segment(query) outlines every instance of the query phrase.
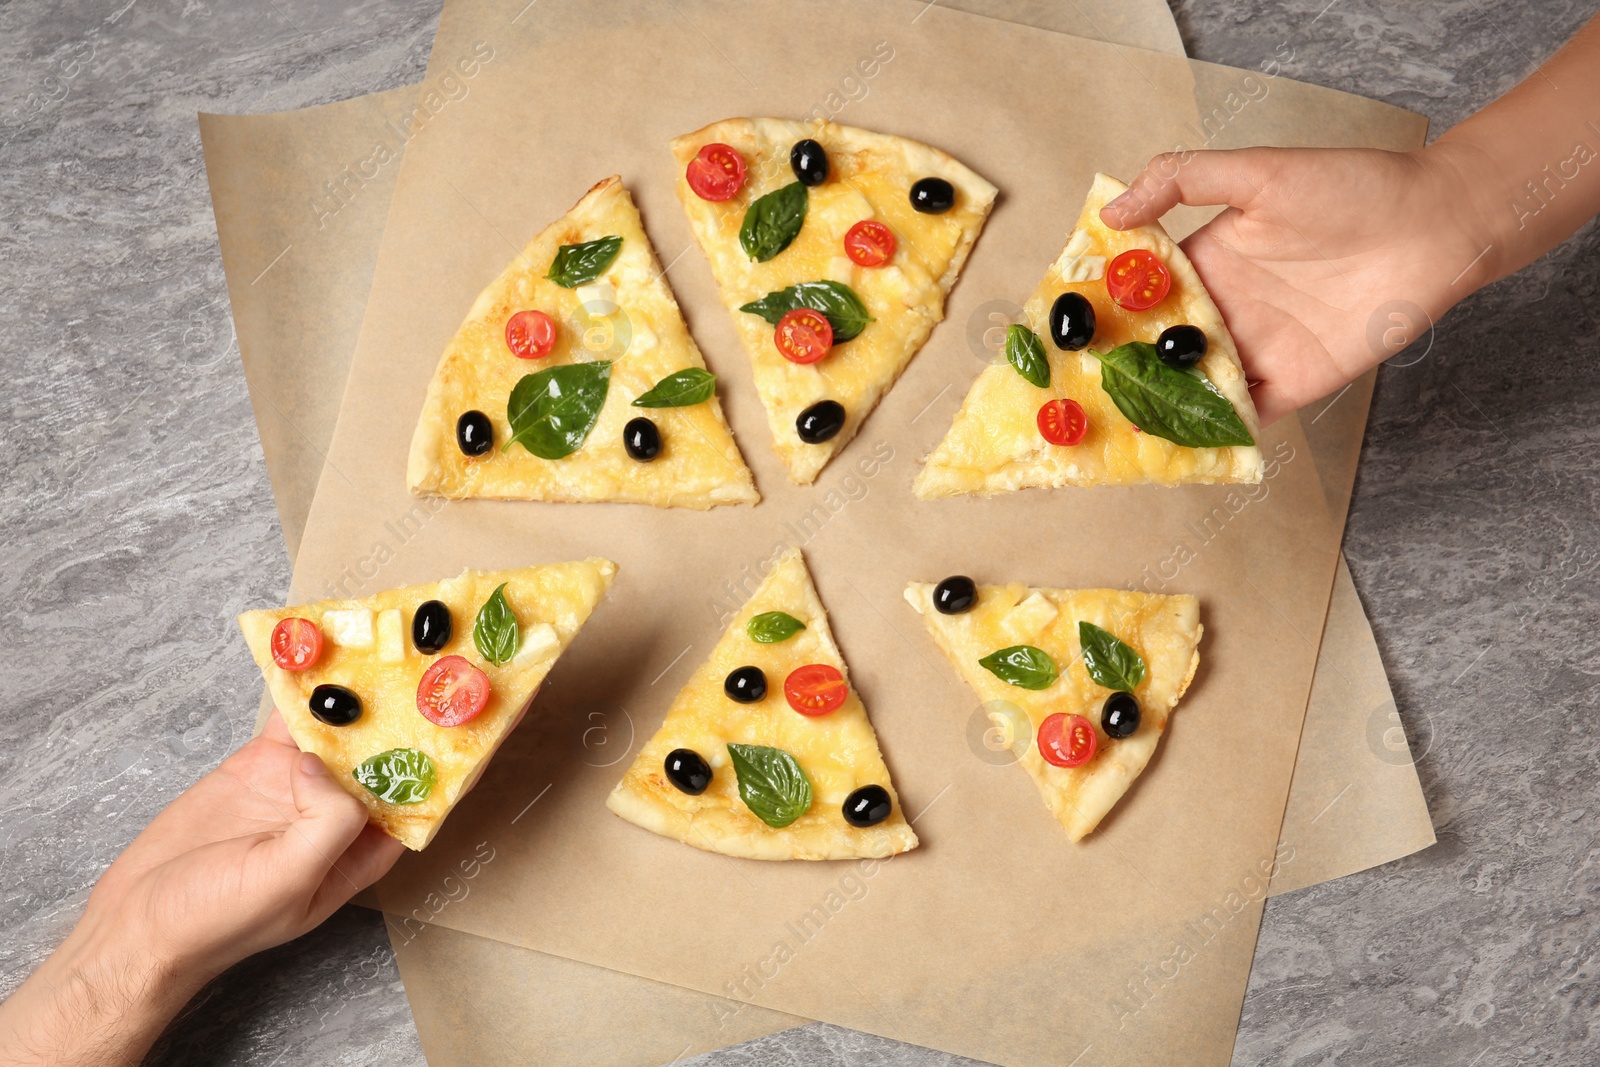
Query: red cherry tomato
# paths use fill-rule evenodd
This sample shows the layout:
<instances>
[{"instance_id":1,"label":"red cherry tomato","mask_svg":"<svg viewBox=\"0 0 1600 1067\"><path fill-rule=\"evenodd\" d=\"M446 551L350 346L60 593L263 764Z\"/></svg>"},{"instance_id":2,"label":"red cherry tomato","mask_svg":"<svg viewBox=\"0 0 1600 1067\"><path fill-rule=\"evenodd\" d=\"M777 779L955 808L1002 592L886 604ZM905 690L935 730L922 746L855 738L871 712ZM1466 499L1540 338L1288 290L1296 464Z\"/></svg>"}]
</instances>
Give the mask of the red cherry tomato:
<instances>
[{"instance_id":1,"label":"red cherry tomato","mask_svg":"<svg viewBox=\"0 0 1600 1067\"><path fill-rule=\"evenodd\" d=\"M1171 276L1164 264L1151 252L1145 249L1131 249L1116 256L1107 267L1105 278L1108 291L1114 301L1126 310L1141 311L1151 309L1165 299L1171 289Z\"/></svg>"},{"instance_id":2,"label":"red cherry tomato","mask_svg":"<svg viewBox=\"0 0 1600 1067\"><path fill-rule=\"evenodd\" d=\"M788 675L783 686L787 701L794 710L804 715L815 717L826 715L842 706L848 695L848 686L838 668L824 664L810 664L798 668Z\"/></svg>"},{"instance_id":3,"label":"red cherry tomato","mask_svg":"<svg viewBox=\"0 0 1600 1067\"><path fill-rule=\"evenodd\" d=\"M863 220L854 224L844 237L844 247L850 259L857 264L866 267L880 266L892 257L897 247L896 237L888 226L876 220Z\"/></svg>"},{"instance_id":4,"label":"red cherry tomato","mask_svg":"<svg viewBox=\"0 0 1600 1067\"><path fill-rule=\"evenodd\" d=\"M556 327L552 319L540 310L524 310L516 313L508 320L505 331L506 342L513 354L522 359L540 359L549 355L555 345Z\"/></svg>"},{"instance_id":5,"label":"red cherry tomato","mask_svg":"<svg viewBox=\"0 0 1600 1067\"><path fill-rule=\"evenodd\" d=\"M1040 434L1053 445L1072 446L1081 442L1086 434L1088 426L1087 416L1081 405L1070 399L1056 399L1046 403L1038 410L1036 421Z\"/></svg>"},{"instance_id":6,"label":"red cherry tomato","mask_svg":"<svg viewBox=\"0 0 1600 1067\"><path fill-rule=\"evenodd\" d=\"M729 200L738 193L746 179L746 164L739 152L730 146L722 143L710 143L702 147L686 168L686 179L692 191L703 200L717 202Z\"/></svg>"},{"instance_id":7,"label":"red cherry tomato","mask_svg":"<svg viewBox=\"0 0 1600 1067\"><path fill-rule=\"evenodd\" d=\"M1087 762L1094 756L1097 746L1097 736L1091 722L1081 715L1056 713L1046 717L1039 727L1037 741L1040 754L1048 763L1060 767L1077 767Z\"/></svg>"},{"instance_id":8,"label":"red cherry tomato","mask_svg":"<svg viewBox=\"0 0 1600 1067\"><path fill-rule=\"evenodd\" d=\"M826 356L833 343L833 332L830 321L820 312L807 308L799 308L785 313L777 324L774 335L775 344L783 358L797 364L809 364L817 362Z\"/></svg>"},{"instance_id":9,"label":"red cherry tomato","mask_svg":"<svg viewBox=\"0 0 1600 1067\"><path fill-rule=\"evenodd\" d=\"M303 618L293 617L281 620L272 631L270 642L272 658L278 667L291 671L303 671L313 666L319 658L323 647L323 638L319 628L315 623Z\"/></svg>"},{"instance_id":10,"label":"red cherry tomato","mask_svg":"<svg viewBox=\"0 0 1600 1067\"><path fill-rule=\"evenodd\" d=\"M491 685L487 676L462 656L451 655L443 657L430 666L421 678L417 693L417 705L420 712L434 724L444 727L453 727L469 721L482 712L490 697Z\"/></svg>"}]
</instances>

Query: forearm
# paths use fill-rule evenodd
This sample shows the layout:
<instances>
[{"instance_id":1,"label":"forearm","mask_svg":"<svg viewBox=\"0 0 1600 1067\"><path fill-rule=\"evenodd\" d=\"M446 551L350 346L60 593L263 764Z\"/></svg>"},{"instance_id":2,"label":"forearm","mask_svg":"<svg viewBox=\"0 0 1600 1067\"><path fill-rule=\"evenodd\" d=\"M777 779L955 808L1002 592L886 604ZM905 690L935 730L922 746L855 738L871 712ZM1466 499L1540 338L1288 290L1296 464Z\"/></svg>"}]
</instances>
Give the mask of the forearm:
<instances>
[{"instance_id":1,"label":"forearm","mask_svg":"<svg viewBox=\"0 0 1600 1067\"><path fill-rule=\"evenodd\" d=\"M1466 277L1476 287L1513 273L1555 247L1600 210L1600 18L1596 16L1535 73L1499 99L1439 137L1423 155L1454 172L1467 194L1467 202L1457 208L1470 213L1487 251Z\"/></svg>"},{"instance_id":2,"label":"forearm","mask_svg":"<svg viewBox=\"0 0 1600 1067\"><path fill-rule=\"evenodd\" d=\"M167 1024L198 989L199 975L180 975L177 968L164 966L146 947L129 944L124 937L87 919L0 1007L0 1066L13 1067L131 1067L138 1064Z\"/></svg>"}]
</instances>

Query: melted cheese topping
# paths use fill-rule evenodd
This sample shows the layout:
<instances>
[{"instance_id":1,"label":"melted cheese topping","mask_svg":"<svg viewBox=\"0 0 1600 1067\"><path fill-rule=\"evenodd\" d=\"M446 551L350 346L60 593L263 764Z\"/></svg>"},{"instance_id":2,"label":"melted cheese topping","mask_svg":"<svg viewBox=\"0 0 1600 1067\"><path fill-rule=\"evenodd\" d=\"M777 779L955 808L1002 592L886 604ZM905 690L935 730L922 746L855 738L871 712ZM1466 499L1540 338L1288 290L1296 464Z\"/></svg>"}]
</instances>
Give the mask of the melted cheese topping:
<instances>
[{"instance_id":1,"label":"melted cheese topping","mask_svg":"<svg viewBox=\"0 0 1600 1067\"><path fill-rule=\"evenodd\" d=\"M730 119L672 142L680 167L678 191L751 360L776 446L797 482L809 483L834 452L843 447L942 318L944 300L993 203L995 188L946 154L906 139L830 124L817 126L774 119ZM854 289L875 321L816 364L801 366L786 361L774 346L772 325L739 307L801 281L839 280ZM808 137L818 140L829 154L830 179L808 190L808 212L797 238L782 252L765 263L752 262L738 241L747 207L756 199L796 180L787 161L793 142ZM702 201L688 186L682 170L705 143L728 143L742 154L749 170L746 185L727 202ZM869 219L885 222L897 238L897 250L887 265L869 268L855 265L844 252L843 237L856 222ZM820 445L805 444L796 436L795 421L801 411L824 398L838 401L846 411L846 425L836 437ZM941 215L920 214L911 208L908 189L918 179L929 175L948 179L958 191L954 208Z\"/></svg>"},{"instance_id":2,"label":"melted cheese topping","mask_svg":"<svg viewBox=\"0 0 1600 1067\"><path fill-rule=\"evenodd\" d=\"M455 579L387 591L362 600L330 600L296 607L246 612L239 617L240 626L292 736L301 749L318 754L341 784L368 807L372 820L414 850L424 847L453 806L476 779L492 754L522 715L537 687L607 590L616 566L603 559L494 572L467 571ZM449 729L435 725L417 710L417 688L423 674L438 658L461 655L487 675L493 688L485 709L471 721ZM416 748L436 763L436 784L421 803L400 806L382 801L354 780L352 770L371 756L393 748ZM497 666L482 659L473 643L472 630L479 609L500 583L521 627L540 631L542 653ZM293 616L317 622L324 635L323 652L312 669L297 672L280 669L271 657L270 636L278 622ZM444 601L452 615L452 640L437 654L420 654L410 642L408 628L418 605L433 599ZM355 723L340 727L327 725L310 714L309 698L316 685L342 685L360 697L363 713ZM378 614L380 639L355 648L335 640L337 620ZM386 661L383 649L387 618L398 620L407 631L397 661Z\"/></svg>"},{"instance_id":3,"label":"melted cheese topping","mask_svg":"<svg viewBox=\"0 0 1600 1067\"><path fill-rule=\"evenodd\" d=\"M853 688L842 707L823 717L805 716L791 709L783 693L783 682L792 670L810 663L830 664L849 676L798 551L784 556L744 608L733 618L712 653L674 700L659 731L645 746L607 802L614 812L646 828L706 850L762 859L821 859L888 855L914 847L917 842L896 800L890 819L867 829L852 827L842 819L842 802L858 787L876 783L896 796L864 706ZM768 827L744 805L726 746L731 742L780 748L795 757L813 785L813 801L810 810L785 829ZM679 792L664 775L664 757L675 748L693 749L713 768L713 781L701 796ZM755 614L783 610L806 624L804 629L781 643L761 644L748 637L747 624ZM767 693L759 703L740 704L727 697L722 687L728 673L746 664L760 667L767 677Z\"/></svg>"},{"instance_id":4,"label":"melted cheese topping","mask_svg":"<svg viewBox=\"0 0 1600 1067\"><path fill-rule=\"evenodd\" d=\"M938 613L932 606L933 585L918 582L905 588L906 599L924 618L928 629L960 674L985 702L995 701L1026 714L1031 737L1020 763L1029 771L1050 809L1075 841L1090 833L1146 766L1164 730L1168 715L1187 687L1199 662L1197 648L1202 631L1197 600L1191 596L1167 596L1115 590L1030 589L1019 584L980 587L976 606L967 613L951 616ZM1144 658L1148 672L1134 692L1141 706L1141 724L1131 737L1113 740L1100 729L1101 711L1110 690L1094 682L1083 665L1077 623L1092 622L1124 641ZM1032 739L1046 716L1057 713L1084 715L1095 727L1098 744L1095 757L1077 768L1056 767L1042 759ZM978 663L984 656L1015 644L1030 644L1048 653L1061 671L1055 683L1043 690L1028 690L1005 683Z\"/></svg>"},{"instance_id":5,"label":"melted cheese topping","mask_svg":"<svg viewBox=\"0 0 1600 1067\"><path fill-rule=\"evenodd\" d=\"M613 500L702 509L722 504L756 502L758 496L715 397L703 404L645 411L630 404L671 372L705 365L661 272L632 200L616 177L597 185L568 215L537 236L499 278L483 291L439 362L412 445L407 477L412 490L452 497L488 497L576 501ZM556 461L540 459L519 444L503 449L511 434L506 407L512 389L522 377L560 364L614 359L606 401L582 448ZM610 235L623 237L617 257L595 282L567 290L544 277L560 247ZM527 361L512 354L503 336L508 319L520 310L541 310L557 324L556 346L548 357ZM455 425L461 413L482 410L494 426L494 448L480 457L465 456L456 444ZM655 420L663 441L662 453L650 463L633 460L623 449L623 426L640 414Z\"/></svg>"},{"instance_id":6,"label":"melted cheese topping","mask_svg":"<svg viewBox=\"0 0 1600 1067\"><path fill-rule=\"evenodd\" d=\"M1067 244L1023 309L1023 321L1042 341L1050 363L1050 385L1042 390L1025 380L1002 357L981 372L947 435L928 458L914 485L917 496L926 498L965 493L991 493L1035 486L1259 482L1263 463L1258 447L1188 448L1136 430L1100 386L1100 360L1088 351L1062 352L1051 342L1048 316L1055 299L1066 290L1081 293L1095 309L1096 331L1089 348L1103 352L1132 341L1154 342L1167 327L1189 322L1206 332L1209 348L1198 367L1235 407L1254 437L1259 427L1231 336L1184 254L1158 225L1127 231L1111 231L1099 221L1099 208L1123 189L1120 183L1101 175ZM1103 276L1104 263L1132 248L1150 249L1172 274L1172 291L1158 306L1144 312L1127 311L1110 298ZM1041 437L1036 422L1038 409L1055 398L1069 398L1081 404L1088 418L1088 434L1075 446L1055 446Z\"/></svg>"}]
</instances>

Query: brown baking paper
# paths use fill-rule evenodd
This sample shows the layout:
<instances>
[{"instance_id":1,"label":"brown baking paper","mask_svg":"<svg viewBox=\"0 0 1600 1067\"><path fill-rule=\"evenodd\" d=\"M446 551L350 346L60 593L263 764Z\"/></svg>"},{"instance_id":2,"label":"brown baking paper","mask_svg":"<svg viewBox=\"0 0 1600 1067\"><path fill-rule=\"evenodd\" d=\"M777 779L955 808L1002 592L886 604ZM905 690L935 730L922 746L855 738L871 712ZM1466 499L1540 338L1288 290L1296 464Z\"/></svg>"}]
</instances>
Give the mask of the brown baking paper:
<instances>
[{"instance_id":1,"label":"brown baking paper","mask_svg":"<svg viewBox=\"0 0 1600 1067\"><path fill-rule=\"evenodd\" d=\"M893 753L891 753L891 758L893 758Z\"/></svg>"}]
</instances>

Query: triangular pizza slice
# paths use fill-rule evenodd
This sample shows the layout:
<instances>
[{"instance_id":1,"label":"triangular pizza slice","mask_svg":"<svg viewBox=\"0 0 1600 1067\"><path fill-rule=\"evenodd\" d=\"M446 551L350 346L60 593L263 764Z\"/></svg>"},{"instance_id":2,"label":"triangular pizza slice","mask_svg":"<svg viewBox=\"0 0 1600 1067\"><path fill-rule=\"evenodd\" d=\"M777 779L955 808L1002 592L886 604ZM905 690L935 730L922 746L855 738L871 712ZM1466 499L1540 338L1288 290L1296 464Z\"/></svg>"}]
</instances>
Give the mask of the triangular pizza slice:
<instances>
[{"instance_id":1,"label":"triangular pizza slice","mask_svg":"<svg viewBox=\"0 0 1600 1067\"><path fill-rule=\"evenodd\" d=\"M566 215L534 238L510 265L480 294L437 365L411 444L407 476L412 492L457 498L476 497L557 501L620 501L698 509L757 501L758 494L722 414L712 377L688 331L628 192L615 175L597 184Z\"/></svg>"},{"instance_id":2,"label":"triangular pizza slice","mask_svg":"<svg viewBox=\"0 0 1600 1067\"><path fill-rule=\"evenodd\" d=\"M238 621L277 708L300 749L317 754L343 786L368 807L371 821L413 850L425 847L455 804L472 787L503 740L522 717L538 687L608 589L617 568L610 561L595 559L493 572L467 571L454 579L390 590L362 599L326 600L307 605L242 613Z\"/></svg>"},{"instance_id":3,"label":"triangular pizza slice","mask_svg":"<svg viewBox=\"0 0 1600 1067\"><path fill-rule=\"evenodd\" d=\"M1096 177L1075 230L1005 338L1005 358L982 370L945 437L928 457L913 486L923 499L970 493L987 494L1039 486L1256 482L1262 477L1263 458L1255 443L1259 422L1232 337L1186 255L1158 223L1123 232L1103 225L1099 210L1127 187L1102 173Z\"/></svg>"},{"instance_id":4,"label":"triangular pizza slice","mask_svg":"<svg viewBox=\"0 0 1600 1067\"><path fill-rule=\"evenodd\" d=\"M796 483L811 483L832 455L846 444L944 315L944 302L993 205L996 187L944 152L916 141L832 123L733 117L672 141L679 168L678 192L750 359L777 450Z\"/></svg>"},{"instance_id":5,"label":"triangular pizza slice","mask_svg":"<svg viewBox=\"0 0 1600 1067\"><path fill-rule=\"evenodd\" d=\"M1113 590L1032 589L1019 584L980 587L964 576L952 576L937 584L913 583L904 593L960 676L978 693L997 728L1006 733L1007 745L1034 780L1048 807L1075 842L1092 831L1147 765L1166 726L1167 718L1195 676L1202 629L1196 597Z\"/></svg>"},{"instance_id":6,"label":"triangular pizza slice","mask_svg":"<svg viewBox=\"0 0 1600 1067\"><path fill-rule=\"evenodd\" d=\"M749 601L733 618L711 654L676 697L659 729L609 796L608 807L623 818L653 832L710 851L738 857L769 860L885 857L917 847L917 838L905 818L862 702L849 683L847 670L800 553L792 548L780 558Z\"/></svg>"}]
</instances>

